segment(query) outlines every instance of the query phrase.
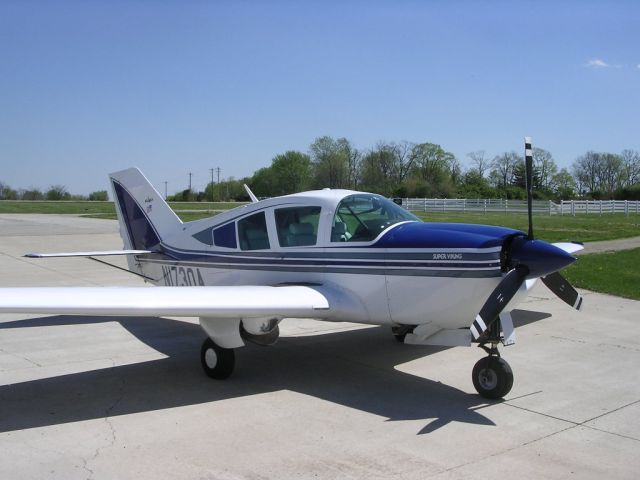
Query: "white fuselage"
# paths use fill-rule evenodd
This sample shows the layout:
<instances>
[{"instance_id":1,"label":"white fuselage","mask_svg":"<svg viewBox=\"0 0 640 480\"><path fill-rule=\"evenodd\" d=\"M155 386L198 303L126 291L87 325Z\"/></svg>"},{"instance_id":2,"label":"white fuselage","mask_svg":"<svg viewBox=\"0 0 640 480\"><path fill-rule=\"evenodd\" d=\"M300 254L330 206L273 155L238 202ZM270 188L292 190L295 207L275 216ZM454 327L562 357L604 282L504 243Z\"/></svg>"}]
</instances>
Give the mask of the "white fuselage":
<instances>
[{"instance_id":1,"label":"white fuselage","mask_svg":"<svg viewBox=\"0 0 640 480\"><path fill-rule=\"evenodd\" d=\"M377 237L367 242L332 242L332 230L339 201L352 192L330 190L275 198L235 209L211 218L184 224L182 229L163 239L163 253L130 259L130 268L138 270L158 285L178 286L201 285L308 285L321 291L331 300L332 308L322 319L337 321L351 321L374 324L397 324L416 325L430 323L443 329L468 328L470 322L487 297L500 281L499 247L483 248L379 248L375 246L378 239L406 221L384 228ZM316 244L312 246L281 246L276 225L275 210L316 205L321 209L317 223ZM257 250L242 250L239 228L235 228L234 248L215 245L213 232L225 225L235 224L257 212L264 212L269 248Z\"/></svg>"}]
</instances>

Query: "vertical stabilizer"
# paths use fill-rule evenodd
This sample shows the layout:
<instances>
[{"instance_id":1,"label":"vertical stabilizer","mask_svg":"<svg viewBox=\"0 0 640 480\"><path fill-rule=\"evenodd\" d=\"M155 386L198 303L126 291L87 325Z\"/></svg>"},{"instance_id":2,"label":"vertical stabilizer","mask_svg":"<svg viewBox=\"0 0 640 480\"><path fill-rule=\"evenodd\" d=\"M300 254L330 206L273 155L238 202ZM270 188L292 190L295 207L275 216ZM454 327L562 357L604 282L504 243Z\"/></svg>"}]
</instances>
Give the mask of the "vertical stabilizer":
<instances>
[{"instance_id":1,"label":"vertical stabilizer","mask_svg":"<svg viewBox=\"0 0 640 480\"><path fill-rule=\"evenodd\" d=\"M125 249L148 250L158 250L162 239L179 228L183 224L162 197L141 172L136 167L110 174L110 179L116 211L120 225L120 233L123 239Z\"/></svg>"}]
</instances>

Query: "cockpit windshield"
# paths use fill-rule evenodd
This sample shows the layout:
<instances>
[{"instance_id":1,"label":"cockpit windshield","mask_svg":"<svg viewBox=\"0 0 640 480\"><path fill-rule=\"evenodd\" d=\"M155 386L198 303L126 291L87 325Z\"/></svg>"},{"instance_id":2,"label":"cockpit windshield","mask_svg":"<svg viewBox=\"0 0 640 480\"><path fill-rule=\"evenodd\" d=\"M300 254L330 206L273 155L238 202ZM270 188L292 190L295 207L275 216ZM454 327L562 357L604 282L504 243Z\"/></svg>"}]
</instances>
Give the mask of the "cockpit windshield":
<instances>
[{"instance_id":1,"label":"cockpit windshield","mask_svg":"<svg viewBox=\"0 0 640 480\"><path fill-rule=\"evenodd\" d=\"M363 242L372 241L384 230L390 226L403 221L421 221L417 217L393 202L381 196L370 194L356 194L344 198L339 204L334 217L331 238L331 242Z\"/></svg>"}]
</instances>

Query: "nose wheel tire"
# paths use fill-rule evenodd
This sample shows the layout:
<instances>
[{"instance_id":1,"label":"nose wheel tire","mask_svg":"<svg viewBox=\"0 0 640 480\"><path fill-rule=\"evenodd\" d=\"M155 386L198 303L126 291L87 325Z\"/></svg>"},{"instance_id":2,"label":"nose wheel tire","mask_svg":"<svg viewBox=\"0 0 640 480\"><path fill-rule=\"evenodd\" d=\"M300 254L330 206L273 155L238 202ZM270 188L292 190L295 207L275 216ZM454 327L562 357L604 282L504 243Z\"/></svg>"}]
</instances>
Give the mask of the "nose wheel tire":
<instances>
[{"instance_id":1,"label":"nose wheel tire","mask_svg":"<svg viewBox=\"0 0 640 480\"><path fill-rule=\"evenodd\" d=\"M473 369L472 376L473 384L479 394L484 397L490 399L500 399L507 395L510 391L513 385L513 373L508 363L503 358L492 355L481 359L476 363Z\"/></svg>"},{"instance_id":2,"label":"nose wheel tire","mask_svg":"<svg viewBox=\"0 0 640 480\"><path fill-rule=\"evenodd\" d=\"M228 378L233 372L235 364L235 357L234 350L223 348L217 345L209 337L202 343L201 354L201 360L202 366L206 375L212 378L220 380Z\"/></svg>"}]
</instances>

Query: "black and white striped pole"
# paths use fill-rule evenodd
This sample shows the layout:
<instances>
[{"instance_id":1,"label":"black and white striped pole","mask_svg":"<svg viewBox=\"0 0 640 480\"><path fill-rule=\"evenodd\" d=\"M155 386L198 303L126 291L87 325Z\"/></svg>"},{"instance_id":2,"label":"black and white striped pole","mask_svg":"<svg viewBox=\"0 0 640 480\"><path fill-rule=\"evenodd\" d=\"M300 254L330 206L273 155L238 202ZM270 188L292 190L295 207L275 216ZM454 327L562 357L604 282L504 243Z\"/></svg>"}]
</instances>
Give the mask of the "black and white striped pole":
<instances>
[{"instance_id":1,"label":"black and white striped pole","mask_svg":"<svg viewBox=\"0 0 640 480\"><path fill-rule=\"evenodd\" d=\"M528 220L528 239L533 239L532 205L533 197L533 161L531 141L531 137L525 137L525 170L526 188L527 198Z\"/></svg>"}]
</instances>

